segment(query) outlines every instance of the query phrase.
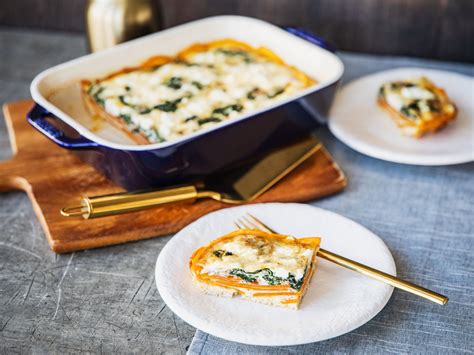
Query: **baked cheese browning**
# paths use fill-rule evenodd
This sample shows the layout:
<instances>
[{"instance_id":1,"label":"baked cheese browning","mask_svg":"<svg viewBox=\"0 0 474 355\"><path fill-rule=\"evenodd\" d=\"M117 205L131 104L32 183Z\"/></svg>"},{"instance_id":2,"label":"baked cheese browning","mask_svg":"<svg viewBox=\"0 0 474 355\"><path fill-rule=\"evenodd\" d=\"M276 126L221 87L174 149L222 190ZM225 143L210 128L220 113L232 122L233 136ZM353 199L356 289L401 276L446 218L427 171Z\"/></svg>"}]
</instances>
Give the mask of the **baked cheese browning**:
<instances>
[{"instance_id":1,"label":"baked cheese browning","mask_svg":"<svg viewBox=\"0 0 474 355\"><path fill-rule=\"evenodd\" d=\"M293 308L297 308L305 292L314 271L315 258L320 242L320 238L313 238L297 239L292 237L252 230L238 230L212 242L208 245L197 250L190 259L190 268L194 278L205 292L212 294L230 296L240 296L245 299L268 304Z\"/></svg>"},{"instance_id":2,"label":"baked cheese browning","mask_svg":"<svg viewBox=\"0 0 474 355\"><path fill-rule=\"evenodd\" d=\"M457 111L455 106L449 99L444 90L438 87L424 76L416 79L390 82L384 83L379 90L378 98L378 102L384 109L388 110L395 121L405 134L417 137L424 135L425 133L437 131L455 118Z\"/></svg>"},{"instance_id":3,"label":"baked cheese browning","mask_svg":"<svg viewBox=\"0 0 474 355\"><path fill-rule=\"evenodd\" d=\"M186 49L173 58L162 56L151 58L141 66L134 68L128 68L98 80L81 82L86 104L92 113L110 121L115 120L114 125L124 130L138 143L156 143L173 140L269 105L278 100L282 100L314 84L313 80L295 68L287 65L277 56L266 48L254 48L242 42L228 39L204 44L196 44Z\"/></svg>"}]
</instances>

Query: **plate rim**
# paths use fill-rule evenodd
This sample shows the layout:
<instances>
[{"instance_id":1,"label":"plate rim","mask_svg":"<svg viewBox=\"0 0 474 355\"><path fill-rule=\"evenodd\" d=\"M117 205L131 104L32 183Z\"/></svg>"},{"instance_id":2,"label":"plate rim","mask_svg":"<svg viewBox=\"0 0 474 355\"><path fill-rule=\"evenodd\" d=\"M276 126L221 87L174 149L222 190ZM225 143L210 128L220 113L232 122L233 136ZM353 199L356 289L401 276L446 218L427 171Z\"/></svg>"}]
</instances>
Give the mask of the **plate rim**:
<instances>
[{"instance_id":1,"label":"plate rim","mask_svg":"<svg viewBox=\"0 0 474 355\"><path fill-rule=\"evenodd\" d=\"M371 144L359 139L355 139L343 130L340 125L335 125L331 110L329 115L328 126L331 133L340 141L352 149L360 153L370 157L390 162L408 165L429 166L445 166L469 163L474 161L474 149L470 152L464 152L448 154L438 157L433 157L416 154L407 154L390 151ZM434 72L438 74L445 75L458 76L464 79L469 79L474 80L470 76L460 73L447 70L419 67L411 66L409 67L400 67L391 69L381 70L361 76L346 83L342 86L338 94L349 86L355 84L359 81L369 79L370 77L379 75L385 73L393 73L399 71L413 71Z\"/></svg>"},{"instance_id":2,"label":"plate rim","mask_svg":"<svg viewBox=\"0 0 474 355\"><path fill-rule=\"evenodd\" d=\"M308 341L283 341L277 342L253 341L245 340L238 336L231 335L227 332L221 332L218 327L208 327L207 325L199 324L199 320L185 309L176 305L171 295L166 288L160 287L159 277L157 277L160 264L160 258L170 246L171 239L162 249L157 258L154 275L155 279L155 283L161 298L169 309L183 320L195 328L221 339L249 345L264 346L290 346L308 344L327 340L349 333L367 323L383 310L392 296L394 288L390 286L384 298L380 303L378 308L374 309L368 317L364 320L347 329L342 330L329 337L322 339L308 339ZM269 203L257 203L250 206L268 205L291 206L295 205L299 207L303 206L309 209L315 209L321 212L330 214L355 224L379 240L388 252L394 271L394 275L398 275L395 261L391 252L384 240L363 225L351 219L340 214L323 208L301 203L287 203L271 202ZM211 212L203 217L213 214L217 214L224 210L241 208L249 205L231 207ZM179 233L185 232L189 228L190 230L196 221L183 228Z\"/></svg>"}]
</instances>

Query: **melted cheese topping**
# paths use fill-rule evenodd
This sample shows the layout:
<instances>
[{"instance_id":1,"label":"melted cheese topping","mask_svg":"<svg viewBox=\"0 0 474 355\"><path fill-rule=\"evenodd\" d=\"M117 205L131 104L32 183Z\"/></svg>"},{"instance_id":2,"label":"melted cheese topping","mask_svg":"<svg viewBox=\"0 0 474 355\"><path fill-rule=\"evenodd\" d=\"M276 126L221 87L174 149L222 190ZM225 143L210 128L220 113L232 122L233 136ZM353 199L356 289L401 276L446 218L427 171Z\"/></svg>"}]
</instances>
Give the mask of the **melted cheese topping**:
<instances>
[{"instance_id":1,"label":"melted cheese topping","mask_svg":"<svg viewBox=\"0 0 474 355\"><path fill-rule=\"evenodd\" d=\"M155 143L177 139L206 127L212 126L271 104L275 101L282 100L308 87L312 81L292 68L259 53L226 43L219 47L211 47L204 51L184 52L178 59L152 68L148 67L118 74L92 84L87 93L108 113L125 121L130 130L135 130L146 136L151 143Z\"/></svg>"},{"instance_id":2,"label":"melted cheese topping","mask_svg":"<svg viewBox=\"0 0 474 355\"><path fill-rule=\"evenodd\" d=\"M424 77L411 80L390 82L383 84L379 91L379 95L385 98L386 102L394 109L400 113L403 117L415 123L432 120L438 115L442 113L449 114L453 113L455 109L454 105L439 95L434 84Z\"/></svg>"},{"instance_id":3,"label":"melted cheese topping","mask_svg":"<svg viewBox=\"0 0 474 355\"><path fill-rule=\"evenodd\" d=\"M239 275L239 271L243 271L256 280L259 284L268 285L270 280L265 272L255 273L260 270L269 269L276 278L287 279L292 276L296 281L302 279L312 259L313 250L298 244L291 243L250 235L240 235L230 240L226 240L216 244L212 247L202 259L199 264L202 268L201 272L211 275L227 276L232 275Z\"/></svg>"}]
</instances>

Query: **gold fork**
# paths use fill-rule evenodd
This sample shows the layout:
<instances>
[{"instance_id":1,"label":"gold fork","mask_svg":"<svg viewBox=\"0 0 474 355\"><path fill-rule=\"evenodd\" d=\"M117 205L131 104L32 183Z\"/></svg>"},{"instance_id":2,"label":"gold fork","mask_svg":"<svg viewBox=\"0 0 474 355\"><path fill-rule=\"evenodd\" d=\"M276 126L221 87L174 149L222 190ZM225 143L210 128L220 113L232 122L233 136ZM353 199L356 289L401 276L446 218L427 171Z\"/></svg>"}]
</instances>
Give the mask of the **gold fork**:
<instances>
[{"instance_id":1,"label":"gold fork","mask_svg":"<svg viewBox=\"0 0 474 355\"><path fill-rule=\"evenodd\" d=\"M349 259L326 250L320 248L317 253L317 256L354 271L358 272L382 282L432 301L441 305L445 305L448 301L448 297L396 277L368 266ZM236 226L241 229L254 229L272 233L277 233L255 217L247 213L248 218L244 216L235 222Z\"/></svg>"}]
</instances>

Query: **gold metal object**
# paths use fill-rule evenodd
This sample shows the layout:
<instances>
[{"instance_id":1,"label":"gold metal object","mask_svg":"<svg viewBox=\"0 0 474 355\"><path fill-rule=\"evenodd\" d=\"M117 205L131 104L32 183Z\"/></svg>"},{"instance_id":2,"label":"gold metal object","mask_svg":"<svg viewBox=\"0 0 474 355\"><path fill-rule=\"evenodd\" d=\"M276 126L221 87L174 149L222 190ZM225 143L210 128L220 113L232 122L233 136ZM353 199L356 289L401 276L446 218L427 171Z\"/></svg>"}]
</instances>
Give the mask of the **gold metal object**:
<instances>
[{"instance_id":1,"label":"gold metal object","mask_svg":"<svg viewBox=\"0 0 474 355\"><path fill-rule=\"evenodd\" d=\"M192 201L203 198L209 198L231 204L238 204L254 200L283 178L322 147L316 138L310 136L305 139L289 146L276 150L249 166L245 166L228 173L208 179L202 186L184 186L161 190L140 192L130 192L83 198L80 206L66 207L59 212L64 216L71 217L81 216L86 219L106 216L135 211L163 204L181 201Z\"/></svg>"},{"instance_id":2,"label":"gold metal object","mask_svg":"<svg viewBox=\"0 0 474 355\"><path fill-rule=\"evenodd\" d=\"M84 197L80 206L62 208L61 213L63 216L72 217L82 216L86 219L106 216L114 214L124 213L133 211L162 204L183 201L192 201L198 198L199 194L197 190L194 186L185 186L170 189L137 193L132 192L97 196L93 197Z\"/></svg>"},{"instance_id":3,"label":"gold metal object","mask_svg":"<svg viewBox=\"0 0 474 355\"><path fill-rule=\"evenodd\" d=\"M382 282L432 301L441 305L445 305L448 301L448 297L396 277L381 271L357 262L331 252L320 248L317 254L317 256L354 271L358 272ZM248 217L249 218L243 217L237 220L236 225L238 228L249 229L257 229L272 233L277 233L255 217L247 213Z\"/></svg>"},{"instance_id":4,"label":"gold metal object","mask_svg":"<svg viewBox=\"0 0 474 355\"><path fill-rule=\"evenodd\" d=\"M160 18L160 14L154 0L88 0L86 7L86 24L88 43L90 51L93 52L108 48L131 39L155 32L160 29L161 23Z\"/></svg>"}]
</instances>

